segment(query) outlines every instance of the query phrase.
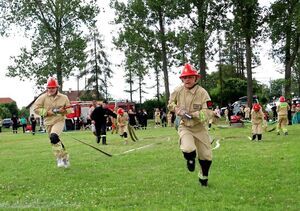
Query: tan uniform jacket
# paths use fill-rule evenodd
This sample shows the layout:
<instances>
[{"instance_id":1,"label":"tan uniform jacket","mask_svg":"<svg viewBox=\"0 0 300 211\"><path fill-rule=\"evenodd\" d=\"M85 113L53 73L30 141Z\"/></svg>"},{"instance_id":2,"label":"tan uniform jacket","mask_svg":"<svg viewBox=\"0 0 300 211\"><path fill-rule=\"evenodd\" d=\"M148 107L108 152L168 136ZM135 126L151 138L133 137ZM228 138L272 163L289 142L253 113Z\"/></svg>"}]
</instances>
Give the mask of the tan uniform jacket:
<instances>
[{"instance_id":1,"label":"tan uniform jacket","mask_svg":"<svg viewBox=\"0 0 300 211\"><path fill-rule=\"evenodd\" d=\"M251 114L251 120L252 124L262 124L264 119L264 114L261 109L257 112L252 109Z\"/></svg>"},{"instance_id":2,"label":"tan uniform jacket","mask_svg":"<svg viewBox=\"0 0 300 211\"><path fill-rule=\"evenodd\" d=\"M277 110L278 116L287 116L288 114L288 110L290 109L290 105L289 107L288 103L284 102L282 102L277 106Z\"/></svg>"},{"instance_id":3,"label":"tan uniform jacket","mask_svg":"<svg viewBox=\"0 0 300 211\"><path fill-rule=\"evenodd\" d=\"M207 101L211 100L206 90L200 86L198 85L197 85L191 89L186 89L183 85L178 87L177 87L171 95L169 101L168 107L170 111L174 111L175 107L177 106L181 108L182 109L184 109L190 114L194 112L202 110L205 114L207 120L209 116L210 117L212 112L209 111L207 107ZM190 119L182 118L180 124L188 127L192 127L199 124L203 126L205 122L200 122L200 118L194 118Z\"/></svg>"},{"instance_id":4,"label":"tan uniform jacket","mask_svg":"<svg viewBox=\"0 0 300 211\"><path fill-rule=\"evenodd\" d=\"M47 127L47 125L52 125L58 122L66 120L65 119L65 115L72 112L72 108L68 108L65 114L59 114L55 115L47 116L47 111L50 111L56 108L58 109L63 107L70 106L70 102L67 96L58 92L56 96L51 96L46 93L43 94L35 101L34 106L34 111L37 115L44 116L44 123Z\"/></svg>"},{"instance_id":5,"label":"tan uniform jacket","mask_svg":"<svg viewBox=\"0 0 300 211\"><path fill-rule=\"evenodd\" d=\"M124 132L128 133L128 115L129 114L125 113L122 115L118 114L117 116L117 120L118 130L119 135L123 135Z\"/></svg>"},{"instance_id":6,"label":"tan uniform jacket","mask_svg":"<svg viewBox=\"0 0 300 211\"><path fill-rule=\"evenodd\" d=\"M155 122L160 122L161 121L160 116L160 111L155 111L154 115L155 117Z\"/></svg>"},{"instance_id":7,"label":"tan uniform jacket","mask_svg":"<svg viewBox=\"0 0 300 211\"><path fill-rule=\"evenodd\" d=\"M245 117L246 118L250 118L250 109L251 108L247 107L244 109Z\"/></svg>"}]
</instances>

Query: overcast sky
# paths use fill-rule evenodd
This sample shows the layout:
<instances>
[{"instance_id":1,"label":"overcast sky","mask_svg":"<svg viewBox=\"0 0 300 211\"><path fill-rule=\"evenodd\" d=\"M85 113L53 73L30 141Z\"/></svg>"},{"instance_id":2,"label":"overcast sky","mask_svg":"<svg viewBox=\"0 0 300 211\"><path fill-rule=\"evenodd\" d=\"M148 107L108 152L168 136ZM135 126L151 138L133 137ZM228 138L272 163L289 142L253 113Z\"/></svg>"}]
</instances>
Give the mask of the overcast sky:
<instances>
[{"instance_id":1,"label":"overcast sky","mask_svg":"<svg viewBox=\"0 0 300 211\"><path fill-rule=\"evenodd\" d=\"M29 46L30 42L23 38L21 34L8 38L0 38L0 97L9 97L16 101L19 108L26 106L32 101L37 94L33 83L25 79L25 83L16 78L9 78L4 75L7 73L7 67L10 63L10 56L16 56L20 53L19 49L25 46ZM269 44L264 44L264 48L260 50L260 55L262 63L261 66L255 69L254 78L266 84L271 80L284 77L277 70L282 69L282 66L274 63L268 56ZM122 68L113 67L115 72L114 77L111 81L113 86L109 91L113 98L118 99L129 99L129 95L122 90L127 89L123 78L124 74ZM101 29L106 29L103 33L106 45L111 48L111 35L114 30L114 26L108 23L113 20L113 12L107 13L101 15L99 24L101 24ZM174 70L179 74L170 74L170 91L172 91L174 87L180 84L178 77L181 70ZM75 78L73 78L69 81L63 83L64 91L69 89L76 90L77 88L77 83ZM112 50L108 52L111 57L111 62L114 64L119 64L121 55L115 51ZM148 99L152 99L155 94L155 89L145 96ZM101 4L108 8L109 0L101 0ZM150 81L147 84L148 87L155 85L149 78L144 81ZM259 1L264 5L268 5L269 0L263 0ZM209 73L215 69L212 63L209 66ZM81 80L79 88L82 89L84 85L84 80ZM134 100L138 101L138 94L135 94ZM109 12L109 9L105 10Z\"/></svg>"}]
</instances>

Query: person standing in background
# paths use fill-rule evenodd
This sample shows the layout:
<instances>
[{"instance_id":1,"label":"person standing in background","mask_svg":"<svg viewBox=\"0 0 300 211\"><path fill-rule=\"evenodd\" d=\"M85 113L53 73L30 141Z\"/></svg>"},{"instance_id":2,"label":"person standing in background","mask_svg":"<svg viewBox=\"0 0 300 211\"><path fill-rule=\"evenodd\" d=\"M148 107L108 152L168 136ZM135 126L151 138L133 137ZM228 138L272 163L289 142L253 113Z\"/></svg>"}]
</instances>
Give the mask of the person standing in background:
<instances>
[{"instance_id":1,"label":"person standing in background","mask_svg":"<svg viewBox=\"0 0 300 211\"><path fill-rule=\"evenodd\" d=\"M35 135L36 128L36 124L37 122L35 117L34 114L31 114L30 118L30 122L32 131L32 135Z\"/></svg>"},{"instance_id":2,"label":"person standing in background","mask_svg":"<svg viewBox=\"0 0 300 211\"><path fill-rule=\"evenodd\" d=\"M159 108L156 108L154 114L155 127L159 127L161 123L160 112Z\"/></svg>"},{"instance_id":3,"label":"person standing in background","mask_svg":"<svg viewBox=\"0 0 300 211\"><path fill-rule=\"evenodd\" d=\"M0 115L0 134L2 131L2 121L3 121Z\"/></svg>"},{"instance_id":4,"label":"person standing in background","mask_svg":"<svg viewBox=\"0 0 300 211\"><path fill-rule=\"evenodd\" d=\"M11 119L12 121L12 132L17 134L18 130L18 127L19 121L18 117L14 114Z\"/></svg>"},{"instance_id":5,"label":"person standing in background","mask_svg":"<svg viewBox=\"0 0 300 211\"><path fill-rule=\"evenodd\" d=\"M250 120L250 114L251 110L247 104L246 105L244 109L245 119L246 120Z\"/></svg>"},{"instance_id":6,"label":"person standing in background","mask_svg":"<svg viewBox=\"0 0 300 211\"><path fill-rule=\"evenodd\" d=\"M26 131L27 121L25 117L23 116L25 115L23 115L20 120L21 126L22 124L23 133L27 132Z\"/></svg>"}]
</instances>

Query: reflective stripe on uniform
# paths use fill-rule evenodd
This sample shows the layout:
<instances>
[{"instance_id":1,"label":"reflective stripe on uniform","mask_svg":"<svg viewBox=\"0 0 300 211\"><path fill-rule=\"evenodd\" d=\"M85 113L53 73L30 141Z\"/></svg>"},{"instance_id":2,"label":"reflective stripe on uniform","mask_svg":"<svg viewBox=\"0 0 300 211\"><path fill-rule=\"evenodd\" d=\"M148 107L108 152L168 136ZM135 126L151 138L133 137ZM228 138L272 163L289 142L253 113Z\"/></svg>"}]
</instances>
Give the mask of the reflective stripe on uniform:
<instances>
[{"instance_id":1,"label":"reflective stripe on uniform","mask_svg":"<svg viewBox=\"0 0 300 211\"><path fill-rule=\"evenodd\" d=\"M45 108L41 108L39 114L41 116L45 116L47 112Z\"/></svg>"}]
</instances>

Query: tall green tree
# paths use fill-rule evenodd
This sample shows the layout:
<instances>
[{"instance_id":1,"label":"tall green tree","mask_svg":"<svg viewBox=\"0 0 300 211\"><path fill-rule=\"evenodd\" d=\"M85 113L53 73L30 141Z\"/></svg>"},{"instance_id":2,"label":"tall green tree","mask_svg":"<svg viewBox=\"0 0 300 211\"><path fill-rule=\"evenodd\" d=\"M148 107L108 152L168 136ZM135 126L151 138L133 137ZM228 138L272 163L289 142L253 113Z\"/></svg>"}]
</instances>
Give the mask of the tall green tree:
<instances>
[{"instance_id":1,"label":"tall green tree","mask_svg":"<svg viewBox=\"0 0 300 211\"><path fill-rule=\"evenodd\" d=\"M253 93L253 81L252 77L253 53L253 47L257 38L259 37L260 33L259 27L262 21L260 16L261 12L261 8L260 8L257 0L232 0L233 5L234 23L236 29L240 31L242 37L245 43L246 51L246 59L247 81L247 91L248 105L252 107Z\"/></svg>"},{"instance_id":2,"label":"tall green tree","mask_svg":"<svg viewBox=\"0 0 300 211\"><path fill-rule=\"evenodd\" d=\"M102 36L99 31L99 30L96 26L96 20L91 27L88 28L90 33L87 37L87 45L88 43L87 52L87 59L86 68L82 71L80 73L79 77L83 77L87 78L87 84L85 88L90 90L90 89L94 90L97 100L104 98L108 100L108 95L109 79L112 78L113 72L111 68L111 63L108 58L105 48L103 44L104 41Z\"/></svg>"},{"instance_id":3,"label":"tall green tree","mask_svg":"<svg viewBox=\"0 0 300 211\"><path fill-rule=\"evenodd\" d=\"M98 9L96 5L83 0L42 0L12 0L8 1L2 1L0 5L1 8L0 13L1 20L0 29L1 34L9 34L9 26L22 26L26 34L30 35L31 43L31 49L22 48L19 56L13 57L13 63L9 68L8 77L17 77L21 80L32 80L41 88L46 81L49 75L53 75L57 77L61 90L63 83L63 78L67 78L72 75L75 70L77 71L81 69L85 66L85 55L84 50L86 47L86 42L83 33L83 27L91 24L98 12Z\"/></svg>"},{"instance_id":4,"label":"tall green tree","mask_svg":"<svg viewBox=\"0 0 300 211\"><path fill-rule=\"evenodd\" d=\"M183 24L182 24L187 31L181 30L183 34L179 36L181 36L181 43L179 48L184 56L188 58L190 54L191 63L193 63L196 68L200 70L201 78L201 85L206 87L206 76L207 64L211 56L214 52L213 47L214 40L211 35L219 29L220 30L222 23L225 19L227 9L227 5L226 1L220 0L219 1L213 0L191 0L183 1L177 0L178 5L175 15L180 16L189 21L183 21Z\"/></svg>"},{"instance_id":5,"label":"tall green tree","mask_svg":"<svg viewBox=\"0 0 300 211\"><path fill-rule=\"evenodd\" d=\"M300 54L298 54L296 62L294 65L293 72L292 70L292 74L293 78L292 76L295 86L295 91L294 95L300 96Z\"/></svg>"},{"instance_id":6,"label":"tall green tree","mask_svg":"<svg viewBox=\"0 0 300 211\"><path fill-rule=\"evenodd\" d=\"M286 97L291 97L291 84L292 68L295 62L297 55L299 56L300 32L300 0L276 0L271 6L269 13L269 26L271 37L272 43L273 50L272 48L273 57L277 58L280 62L284 63L285 83L284 93Z\"/></svg>"},{"instance_id":7,"label":"tall green tree","mask_svg":"<svg viewBox=\"0 0 300 211\"><path fill-rule=\"evenodd\" d=\"M172 12L173 10L174 1L170 0L131 0L126 4L113 0L112 1L112 6L116 11L117 16L115 20L116 24L122 24L117 39L120 48L120 43L127 44L122 46L128 48L131 44L131 48L135 46L135 50L140 49L143 51L140 55L144 58L157 57L154 55L160 55L159 62L151 62L147 59L147 69L152 68L156 70L161 67L161 70L163 74L166 97L168 99L170 94L169 87L169 58L173 56L167 55L171 52L170 47L172 42L170 37L172 33L170 26L174 17Z\"/></svg>"}]
</instances>

